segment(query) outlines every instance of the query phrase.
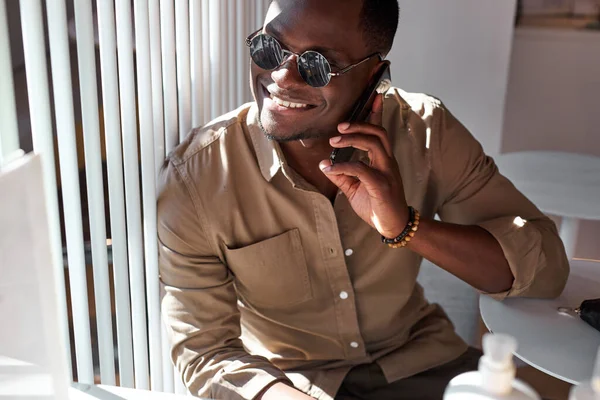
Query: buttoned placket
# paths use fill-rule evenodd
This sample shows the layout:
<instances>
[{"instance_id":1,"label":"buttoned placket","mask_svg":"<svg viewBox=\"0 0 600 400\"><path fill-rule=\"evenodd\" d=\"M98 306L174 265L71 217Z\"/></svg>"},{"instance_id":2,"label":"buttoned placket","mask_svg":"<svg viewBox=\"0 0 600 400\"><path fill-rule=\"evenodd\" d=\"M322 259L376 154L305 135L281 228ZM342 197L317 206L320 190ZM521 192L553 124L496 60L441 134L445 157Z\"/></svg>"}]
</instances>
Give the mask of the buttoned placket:
<instances>
[{"instance_id":1,"label":"buttoned placket","mask_svg":"<svg viewBox=\"0 0 600 400\"><path fill-rule=\"evenodd\" d=\"M337 326L342 346L346 355L350 359L365 358L367 355L364 343L360 331L353 287L346 263L347 251L343 249L336 215L336 211L329 200L319 193L313 192L313 204L318 235L321 246L323 261L326 267L331 289L334 294L334 303Z\"/></svg>"},{"instance_id":2,"label":"buttoned placket","mask_svg":"<svg viewBox=\"0 0 600 400\"><path fill-rule=\"evenodd\" d=\"M356 360L369 361L364 342L360 331L353 287L345 260L346 256L342 246L336 214L334 208L329 199L319 192L284 162L282 162L282 172L295 189L307 193L311 196L318 238L321 248L322 259L326 269L330 286L334 297L334 306L340 344L347 358ZM343 195L339 190L335 202Z\"/></svg>"}]
</instances>

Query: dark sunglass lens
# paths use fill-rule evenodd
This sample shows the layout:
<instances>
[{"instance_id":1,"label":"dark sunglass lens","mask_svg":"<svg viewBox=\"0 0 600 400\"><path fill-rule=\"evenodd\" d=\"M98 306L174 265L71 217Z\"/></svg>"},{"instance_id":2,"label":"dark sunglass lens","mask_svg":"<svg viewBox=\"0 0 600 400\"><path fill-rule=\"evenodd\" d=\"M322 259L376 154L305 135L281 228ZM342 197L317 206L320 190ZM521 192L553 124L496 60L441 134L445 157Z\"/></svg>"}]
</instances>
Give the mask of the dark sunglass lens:
<instances>
[{"instance_id":1,"label":"dark sunglass lens","mask_svg":"<svg viewBox=\"0 0 600 400\"><path fill-rule=\"evenodd\" d=\"M301 55L298 61L299 71L302 77L310 86L317 87L321 87L325 86L329 83L331 70L330 65L326 58L318 52L308 51Z\"/></svg>"},{"instance_id":2,"label":"dark sunglass lens","mask_svg":"<svg viewBox=\"0 0 600 400\"><path fill-rule=\"evenodd\" d=\"M261 34L252 39L250 50L250 54L253 61L261 68L267 70L272 70L278 67L282 63L283 55L280 44L271 36L265 34Z\"/></svg>"}]
</instances>

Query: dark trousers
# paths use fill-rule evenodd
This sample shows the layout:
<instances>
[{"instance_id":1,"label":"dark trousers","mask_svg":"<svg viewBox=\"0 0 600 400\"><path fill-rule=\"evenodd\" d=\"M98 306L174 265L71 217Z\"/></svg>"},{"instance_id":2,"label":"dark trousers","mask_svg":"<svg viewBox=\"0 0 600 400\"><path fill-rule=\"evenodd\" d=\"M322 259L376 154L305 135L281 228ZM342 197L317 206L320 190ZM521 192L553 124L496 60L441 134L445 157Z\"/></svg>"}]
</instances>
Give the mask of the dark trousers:
<instances>
[{"instance_id":1,"label":"dark trousers","mask_svg":"<svg viewBox=\"0 0 600 400\"><path fill-rule=\"evenodd\" d=\"M401 400L405 399L416 400L441 400L445 389L450 380L461 373L477 370L478 366L478 361L482 354L480 350L470 347L463 355L448 363L413 376L390 383L387 382L380 367L375 363L354 367L345 378L335 398L337 400Z\"/></svg>"}]
</instances>

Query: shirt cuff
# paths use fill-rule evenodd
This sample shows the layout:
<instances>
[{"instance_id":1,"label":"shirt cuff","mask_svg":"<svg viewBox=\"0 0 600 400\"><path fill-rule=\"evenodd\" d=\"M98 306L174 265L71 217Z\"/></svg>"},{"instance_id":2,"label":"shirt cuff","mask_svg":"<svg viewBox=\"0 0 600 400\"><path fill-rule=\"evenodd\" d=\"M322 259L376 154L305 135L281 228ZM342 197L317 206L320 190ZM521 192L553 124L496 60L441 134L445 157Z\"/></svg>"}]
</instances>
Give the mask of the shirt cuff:
<instances>
[{"instance_id":1,"label":"shirt cuff","mask_svg":"<svg viewBox=\"0 0 600 400\"><path fill-rule=\"evenodd\" d=\"M233 362L237 365L230 365L226 367L221 375L216 375L213 381L213 396L217 399L234 399L253 400L267 388L278 382L283 382L293 387L293 384L282 371L274 367L270 368L268 367L259 369L251 366L245 366L240 362Z\"/></svg>"},{"instance_id":2,"label":"shirt cuff","mask_svg":"<svg viewBox=\"0 0 600 400\"><path fill-rule=\"evenodd\" d=\"M502 300L507 297L522 296L533 283L536 275L546 265L546 258L542 244L542 233L535 225L535 221L527 221L518 216L505 216L477 224L494 236L500 245L514 277L513 285L509 290L498 293L489 293L481 292L497 300Z\"/></svg>"}]
</instances>

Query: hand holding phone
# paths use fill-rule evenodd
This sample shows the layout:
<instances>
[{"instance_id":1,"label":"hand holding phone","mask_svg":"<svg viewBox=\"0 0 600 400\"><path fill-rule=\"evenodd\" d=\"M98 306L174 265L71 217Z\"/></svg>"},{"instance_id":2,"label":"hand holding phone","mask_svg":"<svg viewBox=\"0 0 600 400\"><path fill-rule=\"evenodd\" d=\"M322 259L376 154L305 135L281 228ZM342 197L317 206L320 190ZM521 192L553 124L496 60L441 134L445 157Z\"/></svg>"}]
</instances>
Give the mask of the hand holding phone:
<instances>
[{"instance_id":1,"label":"hand holding phone","mask_svg":"<svg viewBox=\"0 0 600 400\"><path fill-rule=\"evenodd\" d=\"M369 116L374 101L377 95L384 93L391 87L390 61L385 60L373 76L368 85L365 91L354 106L349 118L347 122L365 122ZM348 162L351 158L354 150L351 146L344 148L335 148L331 154L330 158L332 165L337 163Z\"/></svg>"},{"instance_id":2,"label":"hand holding phone","mask_svg":"<svg viewBox=\"0 0 600 400\"><path fill-rule=\"evenodd\" d=\"M390 137L387 131L382 125L383 98L378 99L380 93L388 89L390 84L388 64L383 64L374 76L367 89L352 112L352 121L347 127L337 126L340 134L330 140L330 145L337 150L332 153L329 159L320 161L319 167L332 183L336 185L345 196L356 214L386 238L395 238L404 230L409 219L409 214L400 167L394 155ZM369 163L349 161L355 148L359 148L369 154Z\"/></svg>"}]
</instances>

